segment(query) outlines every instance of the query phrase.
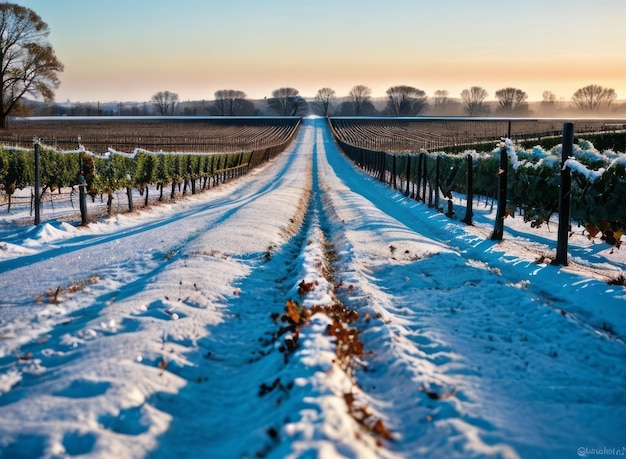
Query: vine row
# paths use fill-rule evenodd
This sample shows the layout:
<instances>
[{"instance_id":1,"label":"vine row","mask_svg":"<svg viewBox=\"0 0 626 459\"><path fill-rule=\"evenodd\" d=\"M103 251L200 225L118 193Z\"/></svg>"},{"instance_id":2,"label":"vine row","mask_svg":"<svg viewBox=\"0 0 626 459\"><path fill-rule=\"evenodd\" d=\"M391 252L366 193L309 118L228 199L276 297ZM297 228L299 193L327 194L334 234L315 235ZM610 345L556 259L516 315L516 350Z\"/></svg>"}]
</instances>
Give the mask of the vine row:
<instances>
[{"instance_id":1,"label":"vine row","mask_svg":"<svg viewBox=\"0 0 626 459\"><path fill-rule=\"evenodd\" d=\"M8 200L7 211L11 211L11 197L16 190L35 186L35 158L34 149L38 149L40 196L47 192L84 184L86 193L94 200L97 195L107 196L107 213L111 214L111 205L115 191L126 189L129 211L133 211L132 190L137 189L148 204L148 192L151 186L156 186L160 194L158 200L167 198L165 190L170 185L169 198L174 199L176 189L192 194L246 173L251 169L279 154L287 147L295 135L300 124L296 124L290 134L280 143L256 150L225 153L174 153L152 152L137 147L131 155L111 149L104 155L93 154L82 146L75 150L58 150L52 147L36 144L33 149L5 146L0 147L0 191L6 195Z\"/></svg>"},{"instance_id":2,"label":"vine row","mask_svg":"<svg viewBox=\"0 0 626 459\"><path fill-rule=\"evenodd\" d=\"M533 227L539 227L550 222L552 216L558 212L562 145L558 145L547 151L538 146L530 149L518 148L510 141L487 152L468 150L461 154L452 154L422 150L415 153L394 153L365 149L349 143L337 130L333 129L336 140L346 155L361 168L412 198L419 200L453 217L452 193L466 196L475 195L493 199L497 198L501 148L505 148L508 154L506 211L509 216L519 215ZM626 154L610 151L599 152L590 141L580 140L573 147L573 155L564 164L571 169L572 182L571 201L571 217L585 228L589 237L599 236L608 243L619 247L621 237L626 229ZM471 200L468 199L464 222L471 224ZM447 210L441 204L442 198L448 201Z\"/></svg>"}]
</instances>

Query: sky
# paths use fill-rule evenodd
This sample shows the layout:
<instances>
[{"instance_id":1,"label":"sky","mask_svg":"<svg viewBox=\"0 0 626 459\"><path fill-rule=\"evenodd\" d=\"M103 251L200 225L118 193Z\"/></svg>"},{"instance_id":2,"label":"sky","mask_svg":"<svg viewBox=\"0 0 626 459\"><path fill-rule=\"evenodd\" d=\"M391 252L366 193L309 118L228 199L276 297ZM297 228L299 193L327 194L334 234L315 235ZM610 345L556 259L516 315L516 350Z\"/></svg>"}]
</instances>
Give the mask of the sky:
<instances>
[{"instance_id":1,"label":"sky","mask_svg":"<svg viewBox=\"0 0 626 459\"><path fill-rule=\"evenodd\" d=\"M407 85L422 89L431 97L436 90L447 90L450 97L458 97L463 89L481 85L494 100L496 91L509 86L524 90L531 100L540 100L546 90L567 101L577 89L594 83L615 90L619 99L626 99L626 59L623 46L626 41L626 3L622 0L422 0L323 0L295 2L291 0L106 0L16 0L18 4L36 11L50 28L49 40L65 67L56 96L57 101L91 102L100 101L148 101L155 92L167 90L178 94L181 100L211 100L219 89L238 89L253 99L269 97L274 89L294 86L304 97L313 97L319 88L331 87L339 97L346 96L355 84L371 87L373 97L383 97L390 86Z\"/></svg>"}]
</instances>

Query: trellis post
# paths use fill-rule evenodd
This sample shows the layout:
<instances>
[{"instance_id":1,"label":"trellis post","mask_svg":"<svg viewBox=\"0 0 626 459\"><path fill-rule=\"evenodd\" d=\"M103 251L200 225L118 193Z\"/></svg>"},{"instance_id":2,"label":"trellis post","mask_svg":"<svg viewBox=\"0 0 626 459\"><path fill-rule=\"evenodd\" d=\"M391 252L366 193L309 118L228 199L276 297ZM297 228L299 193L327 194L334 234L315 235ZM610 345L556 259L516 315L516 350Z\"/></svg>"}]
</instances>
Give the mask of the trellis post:
<instances>
[{"instance_id":1,"label":"trellis post","mask_svg":"<svg viewBox=\"0 0 626 459\"><path fill-rule=\"evenodd\" d=\"M503 237L504 225L504 219L506 215L507 192L508 161L505 143L502 140L500 151L500 159L498 175L497 206L496 219L495 218L494 230L491 236L491 239L500 241Z\"/></svg>"},{"instance_id":2,"label":"trellis post","mask_svg":"<svg viewBox=\"0 0 626 459\"><path fill-rule=\"evenodd\" d=\"M468 225L472 225L473 211L473 158L471 154L467 154L467 188L466 213L463 222Z\"/></svg>"},{"instance_id":3,"label":"trellis post","mask_svg":"<svg viewBox=\"0 0 626 459\"><path fill-rule=\"evenodd\" d=\"M436 159L435 181L434 198L434 205L436 210L440 212L439 201L440 179L441 156L437 154Z\"/></svg>"},{"instance_id":4,"label":"trellis post","mask_svg":"<svg viewBox=\"0 0 626 459\"><path fill-rule=\"evenodd\" d=\"M34 169L34 224L39 225L41 220L40 219L40 177L40 158L39 141L38 137L33 139L34 147L34 162L35 160Z\"/></svg>"},{"instance_id":5,"label":"trellis post","mask_svg":"<svg viewBox=\"0 0 626 459\"><path fill-rule=\"evenodd\" d=\"M80 159L80 169L78 178L79 196L79 205L81 217L81 226L86 226L88 222L87 213L86 189L87 185L86 180L84 174L82 156Z\"/></svg>"},{"instance_id":6,"label":"trellis post","mask_svg":"<svg viewBox=\"0 0 626 459\"><path fill-rule=\"evenodd\" d=\"M409 196L410 194L411 178L411 154L407 154L406 171L406 187L405 196Z\"/></svg>"},{"instance_id":7,"label":"trellis post","mask_svg":"<svg viewBox=\"0 0 626 459\"><path fill-rule=\"evenodd\" d=\"M426 191L428 179L428 157L425 153L421 153L422 157L423 157L422 166L422 194L423 198L422 200L425 204L426 202ZM430 201L429 204L430 206Z\"/></svg>"},{"instance_id":8,"label":"trellis post","mask_svg":"<svg viewBox=\"0 0 626 459\"><path fill-rule=\"evenodd\" d=\"M571 172L569 167L565 165L568 158L572 156L573 147L574 127L573 123L565 123L563 127L561 168L559 196L559 224L558 229L557 252L554 264L559 265L568 265L568 240L571 223L570 219L571 207Z\"/></svg>"}]
</instances>

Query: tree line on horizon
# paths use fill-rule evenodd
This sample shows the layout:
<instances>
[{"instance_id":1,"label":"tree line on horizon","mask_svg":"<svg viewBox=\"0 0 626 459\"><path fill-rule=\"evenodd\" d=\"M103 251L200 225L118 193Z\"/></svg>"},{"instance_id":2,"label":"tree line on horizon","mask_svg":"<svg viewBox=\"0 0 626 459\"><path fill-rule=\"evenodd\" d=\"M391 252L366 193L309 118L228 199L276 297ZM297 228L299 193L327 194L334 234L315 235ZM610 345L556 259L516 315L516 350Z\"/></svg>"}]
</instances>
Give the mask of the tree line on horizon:
<instances>
[{"instance_id":1,"label":"tree line on horizon","mask_svg":"<svg viewBox=\"0 0 626 459\"><path fill-rule=\"evenodd\" d=\"M63 65L56 57L52 46L47 39L49 32L47 24L31 9L4 1L0 5L0 81L0 128L6 129L8 116L43 115L178 115L252 116L257 115L288 116L304 116L311 113L323 116L419 116L425 114L466 116L526 116L530 114L527 94L519 88L507 87L495 91L496 104L485 101L490 94L478 85L462 90L459 98L450 97L448 90L437 90L431 98L422 90L412 86L402 85L389 87L383 100L373 99L371 88L360 84L353 87L347 96L339 97L333 89L326 87L319 89L313 99L307 100L294 87L282 87L272 91L271 96L261 101L250 101L242 90L224 89L216 91L214 100L180 102L178 94L170 91L160 91L154 94L149 102L131 104L118 102L111 108L109 104L53 104L55 89L61 84L57 74L63 71ZM626 110L626 104L616 108L613 103L618 98L614 90L593 84L578 89L571 97L575 110L587 114L608 114ZM557 116L561 105L552 91L544 91L540 112ZM37 103L36 99L43 99L44 103Z\"/></svg>"},{"instance_id":2,"label":"tree line on horizon","mask_svg":"<svg viewBox=\"0 0 626 459\"><path fill-rule=\"evenodd\" d=\"M171 116L305 116L311 114L322 116L443 116L500 116L526 117L534 113L529 104L527 93L518 88L506 87L495 92L495 101L486 101L489 94L483 87L475 86L463 90L457 98L450 97L448 90L437 90L430 98L423 90L407 85L399 85L388 88L385 97L373 98L371 89L364 85L355 85L346 96L339 97L333 89L326 87L319 89L313 98L304 98L296 88L284 87L273 90L270 97L260 100L249 100L244 90L224 89L215 91L213 100L191 101L180 101L178 94L170 91L160 91L154 94L150 100L145 102L80 103L31 105L30 114L60 116L66 115L73 116L117 115L138 116L154 115ZM551 116L579 114L588 115L626 113L626 104L615 105L616 94L614 90L597 85L590 85L576 90L569 103L560 102L552 91L544 91L543 98L536 108L542 115Z\"/></svg>"}]
</instances>

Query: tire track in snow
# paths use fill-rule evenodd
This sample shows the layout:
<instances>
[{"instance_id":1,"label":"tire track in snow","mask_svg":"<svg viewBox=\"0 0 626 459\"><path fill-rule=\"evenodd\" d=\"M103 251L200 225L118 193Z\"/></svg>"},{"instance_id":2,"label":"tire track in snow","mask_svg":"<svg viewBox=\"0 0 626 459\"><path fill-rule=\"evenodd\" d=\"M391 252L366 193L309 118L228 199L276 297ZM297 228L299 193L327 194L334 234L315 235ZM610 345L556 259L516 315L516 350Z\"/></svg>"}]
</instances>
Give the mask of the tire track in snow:
<instances>
[{"instance_id":1,"label":"tire track in snow","mask_svg":"<svg viewBox=\"0 0 626 459\"><path fill-rule=\"evenodd\" d=\"M307 244L302 250L300 264L301 274L294 279L290 299L296 297L296 285L300 297L299 304L307 318L303 325L297 328L298 338L298 347L293 354L293 366L306 375L296 378L296 387L309 389L302 398L299 408L300 416L287 422L282 431L289 437L289 442L279 445L271 457L306 457L310 455L321 457L396 457L384 448L384 439L389 435L378 412L369 402L355 375L355 365L359 365L362 356L359 350L358 335L358 325L369 319L360 318L342 304L336 296L336 291L341 288L342 282L333 275L335 268L334 249L331 243L331 227L326 224L327 217L318 167L319 159L319 128L316 122L316 140L313 152L313 189L306 236ZM356 318L356 322L347 324L346 317Z\"/></svg>"},{"instance_id":2,"label":"tire track in snow","mask_svg":"<svg viewBox=\"0 0 626 459\"><path fill-rule=\"evenodd\" d=\"M280 319L287 300L296 300L302 308L324 307L338 303L334 295L335 286L326 277L331 268L326 249L326 239L318 217L322 206L316 173L314 169L311 198L306 218L299 230L288 242L272 249L270 260L256 265L249 275L239 281L239 295L228 303L229 319L211 329L210 336L198 343L206 360L195 362L209 374L220 375L209 379L200 387L189 386L174 396L155 394L149 403L173 416L174 420L167 433L161 439L158 455L183 455L199 448L208 457L223 455L231 457L300 457L312 454L346 457L390 457L376 444L376 440L348 412L346 394L359 394L358 386L337 360L336 340L327 333L332 319L325 313L314 313L303 326L295 328ZM302 292L303 283L311 285L310 291ZM197 431L197 424L202 424L203 430ZM317 145L312 154L315 162ZM180 443L180 437L188 441Z\"/></svg>"},{"instance_id":3,"label":"tire track in snow","mask_svg":"<svg viewBox=\"0 0 626 459\"><path fill-rule=\"evenodd\" d=\"M231 280L235 294L221 299L224 320L208 329L208 335L200 338L184 357L190 364L175 370L177 376L183 379L186 385L173 395L166 391L153 393L148 401L150 405L172 417L172 423L159 439L159 446L150 457L188 457L200 451L204 457L257 457L275 448L280 427L290 414L288 410L282 413L277 407L293 385L293 380L285 371L284 355L278 351L272 338L278 327L271 317L271 312L282 309L283 299L291 288L292 273L298 269L297 260L303 242L302 225L309 198L310 182L303 184L303 192L295 213L284 227L284 233L290 240L285 243L268 245L266 253L239 261L248 267L240 278ZM298 154L310 164L310 156L306 152L311 142L303 141ZM272 385L272 394L261 398L260 392L264 386ZM308 180L311 172L307 172L303 180Z\"/></svg>"}]
</instances>

